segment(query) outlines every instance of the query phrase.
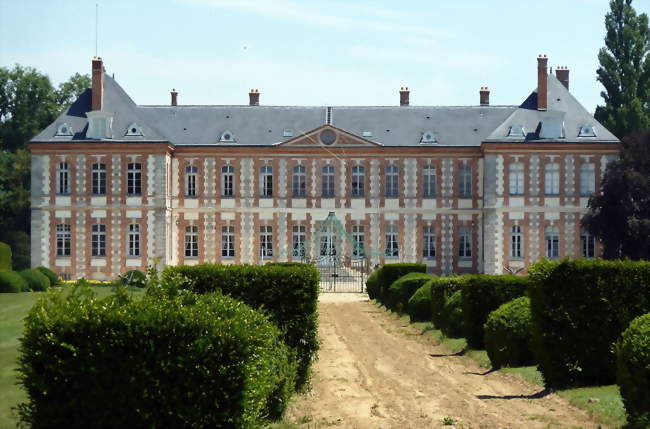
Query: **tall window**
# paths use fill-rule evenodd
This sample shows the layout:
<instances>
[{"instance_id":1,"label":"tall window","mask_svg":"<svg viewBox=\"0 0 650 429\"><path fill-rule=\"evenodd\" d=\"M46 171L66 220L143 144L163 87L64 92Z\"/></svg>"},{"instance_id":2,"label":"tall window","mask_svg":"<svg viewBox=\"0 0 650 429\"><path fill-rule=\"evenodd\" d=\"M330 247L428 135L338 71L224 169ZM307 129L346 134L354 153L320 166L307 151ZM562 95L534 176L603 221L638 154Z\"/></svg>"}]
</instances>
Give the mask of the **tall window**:
<instances>
[{"instance_id":1,"label":"tall window","mask_svg":"<svg viewBox=\"0 0 650 429\"><path fill-rule=\"evenodd\" d=\"M335 172L334 166L327 165L322 167L322 173L321 177L322 183L322 197L327 198L334 197L334 187L335 189L334 180L334 170Z\"/></svg>"},{"instance_id":2,"label":"tall window","mask_svg":"<svg viewBox=\"0 0 650 429\"><path fill-rule=\"evenodd\" d=\"M365 233L363 225L356 224L352 226L352 239L353 243L352 255L355 257L361 257L365 255Z\"/></svg>"},{"instance_id":3,"label":"tall window","mask_svg":"<svg viewBox=\"0 0 650 429\"><path fill-rule=\"evenodd\" d=\"M423 257L426 259L434 259L436 254L435 247L435 231L433 226L424 226L423 237Z\"/></svg>"},{"instance_id":4,"label":"tall window","mask_svg":"<svg viewBox=\"0 0 650 429\"><path fill-rule=\"evenodd\" d=\"M94 224L91 228L91 256L96 257L102 257L106 255L106 229L105 225L101 224Z\"/></svg>"},{"instance_id":5,"label":"tall window","mask_svg":"<svg viewBox=\"0 0 650 429\"><path fill-rule=\"evenodd\" d=\"M140 224L130 224L128 234L128 256L133 257L140 257Z\"/></svg>"},{"instance_id":6,"label":"tall window","mask_svg":"<svg viewBox=\"0 0 650 429\"><path fill-rule=\"evenodd\" d=\"M386 166L385 171L385 196L387 197L394 198L399 196L399 167L393 164Z\"/></svg>"},{"instance_id":7,"label":"tall window","mask_svg":"<svg viewBox=\"0 0 650 429\"><path fill-rule=\"evenodd\" d=\"M509 191L510 195L524 195L524 167L522 163L514 163L509 165Z\"/></svg>"},{"instance_id":8,"label":"tall window","mask_svg":"<svg viewBox=\"0 0 650 429\"><path fill-rule=\"evenodd\" d=\"M193 258L198 257L199 253L198 246L198 226L187 226L185 230L185 257Z\"/></svg>"},{"instance_id":9,"label":"tall window","mask_svg":"<svg viewBox=\"0 0 650 429\"><path fill-rule=\"evenodd\" d=\"M273 170L272 166L265 165L260 168L260 195L263 197L273 197Z\"/></svg>"},{"instance_id":10,"label":"tall window","mask_svg":"<svg viewBox=\"0 0 650 429\"><path fill-rule=\"evenodd\" d=\"M92 194L97 195L106 195L106 165L102 163L92 163Z\"/></svg>"},{"instance_id":11,"label":"tall window","mask_svg":"<svg viewBox=\"0 0 650 429\"><path fill-rule=\"evenodd\" d=\"M436 196L436 171L434 167L430 166L425 166L422 171L423 171L423 197L428 198L432 198Z\"/></svg>"},{"instance_id":12,"label":"tall window","mask_svg":"<svg viewBox=\"0 0 650 429\"><path fill-rule=\"evenodd\" d=\"M231 258L235 256L234 237L234 226L228 225L223 225L221 232L221 253L222 257Z\"/></svg>"},{"instance_id":13,"label":"tall window","mask_svg":"<svg viewBox=\"0 0 650 429\"><path fill-rule=\"evenodd\" d=\"M593 163L586 163L581 165L580 170L580 194L583 196L589 196L595 192L595 167Z\"/></svg>"},{"instance_id":14,"label":"tall window","mask_svg":"<svg viewBox=\"0 0 650 429\"><path fill-rule=\"evenodd\" d=\"M186 167L185 172L185 191L186 191L185 195L189 197L195 197L197 194L197 188L196 190L198 167L191 165Z\"/></svg>"},{"instance_id":15,"label":"tall window","mask_svg":"<svg viewBox=\"0 0 650 429\"><path fill-rule=\"evenodd\" d=\"M304 166L298 165L293 168L292 185L292 189L293 197L302 198L306 196L306 170Z\"/></svg>"},{"instance_id":16,"label":"tall window","mask_svg":"<svg viewBox=\"0 0 650 429\"><path fill-rule=\"evenodd\" d=\"M472 255L472 233L471 228L467 227L459 227L459 258L464 259L471 259Z\"/></svg>"},{"instance_id":17,"label":"tall window","mask_svg":"<svg viewBox=\"0 0 650 429\"><path fill-rule=\"evenodd\" d=\"M545 228L545 242L546 252L545 256L549 259L555 259L559 258L559 229L553 226L549 226Z\"/></svg>"},{"instance_id":18,"label":"tall window","mask_svg":"<svg viewBox=\"0 0 650 429\"><path fill-rule=\"evenodd\" d=\"M351 173L352 171L351 183L352 187L351 196L354 197L364 197L365 193L365 188L364 190L365 182L365 168L360 165L356 165L352 167Z\"/></svg>"},{"instance_id":19,"label":"tall window","mask_svg":"<svg viewBox=\"0 0 650 429\"><path fill-rule=\"evenodd\" d=\"M57 194L61 194L65 195L70 193L70 187L69 164L65 162L58 163L57 172Z\"/></svg>"},{"instance_id":20,"label":"tall window","mask_svg":"<svg viewBox=\"0 0 650 429\"><path fill-rule=\"evenodd\" d=\"M472 173L471 166L465 164L459 166L459 197L471 197L472 193Z\"/></svg>"},{"instance_id":21,"label":"tall window","mask_svg":"<svg viewBox=\"0 0 650 429\"><path fill-rule=\"evenodd\" d=\"M545 164L545 195L559 195L559 164L555 163Z\"/></svg>"},{"instance_id":22,"label":"tall window","mask_svg":"<svg viewBox=\"0 0 650 429\"><path fill-rule=\"evenodd\" d=\"M234 167L230 165L226 165L221 168L221 197L234 197L234 175L235 171Z\"/></svg>"},{"instance_id":23,"label":"tall window","mask_svg":"<svg viewBox=\"0 0 650 429\"><path fill-rule=\"evenodd\" d=\"M305 255L305 244L306 240L305 225L294 225L293 228L292 244L293 242L292 250L293 248L292 255L295 258L303 258Z\"/></svg>"},{"instance_id":24,"label":"tall window","mask_svg":"<svg viewBox=\"0 0 650 429\"><path fill-rule=\"evenodd\" d=\"M127 163L127 194L132 195L141 195L141 163Z\"/></svg>"},{"instance_id":25,"label":"tall window","mask_svg":"<svg viewBox=\"0 0 650 429\"><path fill-rule=\"evenodd\" d=\"M56 224L56 242L57 256L71 256L71 226L68 224Z\"/></svg>"},{"instance_id":26,"label":"tall window","mask_svg":"<svg viewBox=\"0 0 650 429\"><path fill-rule=\"evenodd\" d=\"M589 231L584 228L581 231L581 238L580 236L581 241L582 257L585 258L591 258L595 257L595 237L589 233Z\"/></svg>"},{"instance_id":27,"label":"tall window","mask_svg":"<svg viewBox=\"0 0 650 429\"><path fill-rule=\"evenodd\" d=\"M511 242L510 251L510 257L515 259L522 258L522 231L520 225L514 225L511 229L511 237L510 244Z\"/></svg>"},{"instance_id":28,"label":"tall window","mask_svg":"<svg viewBox=\"0 0 650 429\"><path fill-rule=\"evenodd\" d=\"M385 238L386 240L385 257L399 257L398 234L397 225L392 224L387 227Z\"/></svg>"},{"instance_id":29,"label":"tall window","mask_svg":"<svg viewBox=\"0 0 650 429\"><path fill-rule=\"evenodd\" d=\"M260 227L260 255L262 259L264 258L273 257L273 235L272 226L266 226L264 225Z\"/></svg>"}]
</instances>

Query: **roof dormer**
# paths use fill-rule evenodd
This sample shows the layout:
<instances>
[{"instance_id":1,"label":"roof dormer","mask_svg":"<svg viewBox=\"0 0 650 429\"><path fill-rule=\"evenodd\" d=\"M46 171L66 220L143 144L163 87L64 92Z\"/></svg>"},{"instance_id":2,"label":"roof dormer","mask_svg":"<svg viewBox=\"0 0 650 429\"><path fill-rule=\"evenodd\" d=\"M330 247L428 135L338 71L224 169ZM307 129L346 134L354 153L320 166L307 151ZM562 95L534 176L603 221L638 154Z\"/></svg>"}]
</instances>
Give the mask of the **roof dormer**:
<instances>
[{"instance_id":1,"label":"roof dormer","mask_svg":"<svg viewBox=\"0 0 650 429\"><path fill-rule=\"evenodd\" d=\"M126 131L125 136L138 136L143 137L144 133L141 127L136 123L132 123L132 124L128 126Z\"/></svg>"},{"instance_id":2,"label":"roof dormer","mask_svg":"<svg viewBox=\"0 0 650 429\"><path fill-rule=\"evenodd\" d=\"M55 134L55 137L71 137L75 134L74 133L73 129L66 123L64 123L59 125Z\"/></svg>"},{"instance_id":3,"label":"roof dormer","mask_svg":"<svg viewBox=\"0 0 650 429\"><path fill-rule=\"evenodd\" d=\"M235 137L234 137L233 133L228 130L225 130L221 135L219 141L220 142L231 143L235 143L236 141Z\"/></svg>"},{"instance_id":4,"label":"roof dormer","mask_svg":"<svg viewBox=\"0 0 650 429\"><path fill-rule=\"evenodd\" d=\"M597 135L595 127L591 124L587 124L580 127L578 137L597 137Z\"/></svg>"},{"instance_id":5,"label":"roof dormer","mask_svg":"<svg viewBox=\"0 0 650 429\"><path fill-rule=\"evenodd\" d=\"M86 138L91 139L96 139L100 140L113 138L112 133L112 117L107 111L92 111L86 113L88 120L88 128L86 132Z\"/></svg>"},{"instance_id":6,"label":"roof dormer","mask_svg":"<svg viewBox=\"0 0 650 429\"><path fill-rule=\"evenodd\" d=\"M432 131L426 131L422 133L422 136L420 140L420 144L432 144L437 143L437 139L435 135Z\"/></svg>"}]
</instances>

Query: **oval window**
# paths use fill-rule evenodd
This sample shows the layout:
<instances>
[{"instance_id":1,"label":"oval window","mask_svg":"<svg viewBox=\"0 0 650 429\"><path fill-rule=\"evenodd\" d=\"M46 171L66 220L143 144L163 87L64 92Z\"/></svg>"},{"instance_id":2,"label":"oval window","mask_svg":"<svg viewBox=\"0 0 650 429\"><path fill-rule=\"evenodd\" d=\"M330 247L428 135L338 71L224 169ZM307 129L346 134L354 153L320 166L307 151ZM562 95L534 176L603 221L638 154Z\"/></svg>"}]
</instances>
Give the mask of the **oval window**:
<instances>
[{"instance_id":1,"label":"oval window","mask_svg":"<svg viewBox=\"0 0 650 429\"><path fill-rule=\"evenodd\" d=\"M333 144L336 139L336 134L331 130L324 130L320 135L321 142L326 145L330 145Z\"/></svg>"}]
</instances>

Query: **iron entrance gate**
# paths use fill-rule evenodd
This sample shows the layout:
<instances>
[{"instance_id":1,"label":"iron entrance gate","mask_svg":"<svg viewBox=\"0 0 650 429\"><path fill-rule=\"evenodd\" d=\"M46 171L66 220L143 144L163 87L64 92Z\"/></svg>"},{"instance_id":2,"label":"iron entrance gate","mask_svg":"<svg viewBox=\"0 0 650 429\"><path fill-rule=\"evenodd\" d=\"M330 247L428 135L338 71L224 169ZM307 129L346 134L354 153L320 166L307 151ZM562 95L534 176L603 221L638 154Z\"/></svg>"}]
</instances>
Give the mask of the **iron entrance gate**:
<instances>
[{"instance_id":1,"label":"iron entrance gate","mask_svg":"<svg viewBox=\"0 0 650 429\"><path fill-rule=\"evenodd\" d=\"M368 267L366 258L341 257L328 255L320 258L316 265L320 273L320 286L321 292L354 292L361 293L365 291L365 283L367 276Z\"/></svg>"}]
</instances>

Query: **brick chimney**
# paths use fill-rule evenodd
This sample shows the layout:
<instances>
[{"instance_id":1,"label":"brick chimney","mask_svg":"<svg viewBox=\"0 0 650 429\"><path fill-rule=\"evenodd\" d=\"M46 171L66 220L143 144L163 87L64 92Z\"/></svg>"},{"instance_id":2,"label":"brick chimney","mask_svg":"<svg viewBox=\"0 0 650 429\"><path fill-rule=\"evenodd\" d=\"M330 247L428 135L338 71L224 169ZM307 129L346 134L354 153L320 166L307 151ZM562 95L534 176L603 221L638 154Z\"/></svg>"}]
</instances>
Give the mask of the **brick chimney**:
<instances>
[{"instance_id":1,"label":"brick chimney","mask_svg":"<svg viewBox=\"0 0 650 429\"><path fill-rule=\"evenodd\" d=\"M489 106L490 102L489 103L490 90L486 87L481 87L479 94L480 94L480 105L483 106Z\"/></svg>"},{"instance_id":2,"label":"brick chimney","mask_svg":"<svg viewBox=\"0 0 650 429\"><path fill-rule=\"evenodd\" d=\"M567 90L569 90L569 71L568 67L564 66L558 66L556 69L556 78L564 85Z\"/></svg>"},{"instance_id":3,"label":"brick chimney","mask_svg":"<svg viewBox=\"0 0 650 429\"><path fill-rule=\"evenodd\" d=\"M409 100L410 92L408 88L409 87L401 87L400 92L400 106L408 106L409 104Z\"/></svg>"},{"instance_id":4,"label":"brick chimney","mask_svg":"<svg viewBox=\"0 0 650 429\"><path fill-rule=\"evenodd\" d=\"M171 94L171 106L177 106L177 100L178 92L174 89L172 89Z\"/></svg>"},{"instance_id":5,"label":"brick chimney","mask_svg":"<svg viewBox=\"0 0 650 429\"><path fill-rule=\"evenodd\" d=\"M546 55L540 54L537 59L538 67L538 76L537 99L537 106L538 110L546 110L548 106L548 102L547 100L548 96L547 91L547 65L548 59Z\"/></svg>"},{"instance_id":6,"label":"brick chimney","mask_svg":"<svg viewBox=\"0 0 650 429\"><path fill-rule=\"evenodd\" d=\"M260 94L258 90L259 89L251 89L249 93L249 105L252 106L258 106L259 104L259 100Z\"/></svg>"},{"instance_id":7,"label":"brick chimney","mask_svg":"<svg viewBox=\"0 0 650 429\"><path fill-rule=\"evenodd\" d=\"M92 62L92 95L91 110L94 111L98 110L102 110L103 106L103 97L104 75L105 69L104 71L103 62L101 57L93 57Z\"/></svg>"}]
</instances>

